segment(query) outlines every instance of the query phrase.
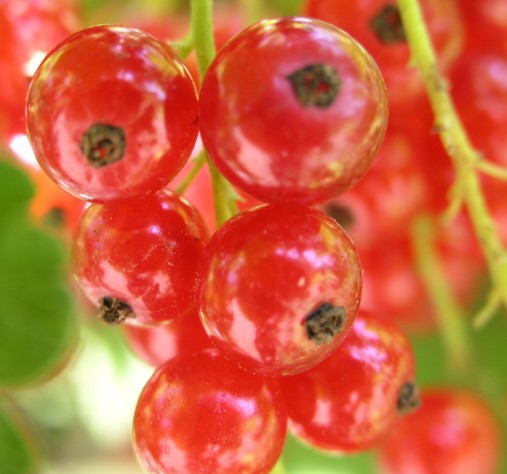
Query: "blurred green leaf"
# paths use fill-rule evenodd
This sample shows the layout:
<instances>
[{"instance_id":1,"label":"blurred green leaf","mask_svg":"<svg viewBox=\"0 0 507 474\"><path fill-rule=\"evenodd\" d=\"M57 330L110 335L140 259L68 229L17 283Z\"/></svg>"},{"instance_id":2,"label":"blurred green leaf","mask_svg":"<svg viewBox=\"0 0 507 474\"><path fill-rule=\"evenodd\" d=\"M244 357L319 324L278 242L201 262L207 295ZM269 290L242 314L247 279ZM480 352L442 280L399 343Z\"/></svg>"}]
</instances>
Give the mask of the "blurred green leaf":
<instances>
[{"instance_id":1,"label":"blurred green leaf","mask_svg":"<svg viewBox=\"0 0 507 474\"><path fill-rule=\"evenodd\" d=\"M65 255L62 244L53 237L34 227L26 215L26 200L30 198L32 187L26 177L13 167L4 163L0 163L0 207L2 211L0 218L0 386L15 386L37 381L57 370L71 350L70 346L77 333L77 321L73 314L72 298L66 286Z\"/></svg>"},{"instance_id":2,"label":"blurred green leaf","mask_svg":"<svg viewBox=\"0 0 507 474\"><path fill-rule=\"evenodd\" d=\"M29 203L33 196L35 191L32 183L23 171L5 161L1 161L5 156L0 155L0 230L3 227L2 220L14 214L25 213Z\"/></svg>"},{"instance_id":3,"label":"blurred green leaf","mask_svg":"<svg viewBox=\"0 0 507 474\"><path fill-rule=\"evenodd\" d=\"M283 16L293 16L301 14L301 9L303 4L303 0L269 0L268 4L273 10L277 12L278 15Z\"/></svg>"},{"instance_id":4,"label":"blurred green leaf","mask_svg":"<svg viewBox=\"0 0 507 474\"><path fill-rule=\"evenodd\" d=\"M40 447L36 437L32 432L27 422L11 401L0 394L0 460L1 472L4 474L34 474L40 472L40 464L41 460L40 451Z\"/></svg>"},{"instance_id":5,"label":"blurred green leaf","mask_svg":"<svg viewBox=\"0 0 507 474\"><path fill-rule=\"evenodd\" d=\"M301 443L292 436L288 435L283 454L283 461L287 474L371 474L376 472L374 455L370 452L358 455L346 455L342 456L325 454L323 451L318 451Z\"/></svg>"}]
</instances>

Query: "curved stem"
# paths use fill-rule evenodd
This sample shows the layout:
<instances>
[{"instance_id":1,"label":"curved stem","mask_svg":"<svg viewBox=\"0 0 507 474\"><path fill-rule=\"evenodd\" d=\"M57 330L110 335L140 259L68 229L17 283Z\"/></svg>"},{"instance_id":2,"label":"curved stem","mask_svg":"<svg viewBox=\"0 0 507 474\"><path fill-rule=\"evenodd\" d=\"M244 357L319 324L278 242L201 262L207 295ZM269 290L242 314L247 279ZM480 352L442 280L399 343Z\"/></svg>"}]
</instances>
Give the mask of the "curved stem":
<instances>
[{"instance_id":1,"label":"curved stem","mask_svg":"<svg viewBox=\"0 0 507 474\"><path fill-rule=\"evenodd\" d=\"M488 161L478 161L475 166L477 170L485 174L497 179L502 180L507 180L507 168Z\"/></svg>"},{"instance_id":2,"label":"curved stem","mask_svg":"<svg viewBox=\"0 0 507 474\"><path fill-rule=\"evenodd\" d=\"M202 148L196 157L194 161L194 165L181 183L174 191L179 194L183 194L192 182L199 172L203 166L206 161L206 157L205 153Z\"/></svg>"},{"instance_id":3,"label":"curved stem","mask_svg":"<svg viewBox=\"0 0 507 474\"><path fill-rule=\"evenodd\" d=\"M181 60L185 60L188 56L194 49L193 42L193 36L191 30L186 36L176 41L169 41L168 45L174 49Z\"/></svg>"},{"instance_id":4,"label":"curved stem","mask_svg":"<svg viewBox=\"0 0 507 474\"><path fill-rule=\"evenodd\" d=\"M443 144L452 161L457 172L458 180L455 187L459 194L458 199L464 203L470 215L474 229L479 239L482 250L486 258L494 289L499 294L503 304L507 306L507 255L499 238L492 218L487 208L476 169L476 165L480 160L480 154L473 148L456 111L445 80L438 69L436 58L422 14L417 0L398 0L401 15L405 28L412 55L412 59L422 74L436 120L436 129L439 133Z\"/></svg>"},{"instance_id":5,"label":"curved stem","mask_svg":"<svg viewBox=\"0 0 507 474\"><path fill-rule=\"evenodd\" d=\"M437 320L449 360L452 368L464 372L469 366L470 353L472 353L465 323L465 317L456 301L440 263L440 259L434 244L434 224L428 216L422 215L414 221L411 231L413 248L417 267L434 308Z\"/></svg>"}]
</instances>

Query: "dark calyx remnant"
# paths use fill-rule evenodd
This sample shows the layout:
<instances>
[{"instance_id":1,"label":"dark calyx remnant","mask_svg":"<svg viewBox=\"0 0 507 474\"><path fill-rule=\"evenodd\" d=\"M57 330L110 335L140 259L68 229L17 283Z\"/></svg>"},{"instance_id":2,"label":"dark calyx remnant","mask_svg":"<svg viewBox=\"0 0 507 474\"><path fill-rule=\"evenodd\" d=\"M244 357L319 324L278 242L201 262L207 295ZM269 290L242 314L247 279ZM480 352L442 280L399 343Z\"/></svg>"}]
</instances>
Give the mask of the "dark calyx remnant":
<instances>
[{"instance_id":1,"label":"dark calyx remnant","mask_svg":"<svg viewBox=\"0 0 507 474\"><path fill-rule=\"evenodd\" d=\"M342 331L346 320L346 311L345 307L339 306L335 306L329 303L322 303L319 307L308 315L305 320L306 331L309 339L316 343L317 345L329 343L334 337Z\"/></svg>"},{"instance_id":2,"label":"dark calyx remnant","mask_svg":"<svg viewBox=\"0 0 507 474\"><path fill-rule=\"evenodd\" d=\"M110 297L104 297L99 300L101 313L99 318L103 321L108 324L117 324L123 321L128 318L135 318L135 314L132 309L130 305L116 298Z\"/></svg>"},{"instance_id":3,"label":"dark calyx remnant","mask_svg":"<svg viewBox=\"0 0 507 474\"><path fill-rule=\"evenodd\" d=\"M384 44L405 43L406 41L406 35L399 10L398 6L393 4L388 4L380 10L381 11L370 20L369 25L379 40Z\"/></svg>"},{"instance_id":4,"label":"dark calyx remnant","mask_svg":"<svg viewBox=\"0 0 507 474\"><path fill-rule=\"evenodd\" d=\"M44 224L48 226L56 229L60 229L64 227L66 223L66 215L65 210L59 207L53 207L44 215L42 220Z\"/></svg>"},{"instance_id":5,"label":"dark calyx remnant","mask_svg":"<svg viewBox=\"0 0 507 474\"><path fill-rule=\"evenodd\" d=\"M397 403L397 409L400 414L405 414L410 412L414 410L420 406L419 392L417 386L412 382L406 382L401 388Z\"/></svg>"},{"instance_id":6,"label":"dark calyx remnant","mask_svg":"<svg viewBox=\"0 0 507 474\"><path fill-rule=\"evenodd\" d=\"M122 159L125 151L126 142L124 133L121 128L111 125L98 123L93 125L83 134L81 142L81 149L83 153L92 167L99 168L113 163Z\"/></svg>"},{"instance_id":7,"label":"dark calyx remnant","mask_svg":"<svg viewBox=\"0 0 507 474\"><path fill-rule=\"evenodd\" d=\"M325 206L324 210L326 214L332 218L342 227L346 230L350 229L354 223L354 216L350 210L350 209L342 205L335 203L330 203Z\"/></svg>"},{"instance_id":8,"label":"dark calyx remnant","mask_svg":"<svg viewBox=\"0 0 507 474\"><path fill-rule=\"evenodd\" d=\"M326 108L333 104L335 99L341 90L342 82L335 68L326 64L316 64L307 66L302 69L298 70L287 77L298 100L304 107L313 106L321 108Z\"/></svg>"}]
</instances>

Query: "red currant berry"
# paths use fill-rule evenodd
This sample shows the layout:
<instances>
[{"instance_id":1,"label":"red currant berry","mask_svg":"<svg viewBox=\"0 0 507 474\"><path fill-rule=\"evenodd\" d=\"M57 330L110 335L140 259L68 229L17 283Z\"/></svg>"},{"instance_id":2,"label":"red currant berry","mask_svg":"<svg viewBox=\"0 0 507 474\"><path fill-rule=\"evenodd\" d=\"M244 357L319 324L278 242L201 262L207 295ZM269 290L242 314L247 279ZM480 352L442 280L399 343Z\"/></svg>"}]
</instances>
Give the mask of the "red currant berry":
<instances>
[{"instance_id":1,"label":"red currant berry","mask_svg":"<svg viewBox=\"0 0 507 474\"><path fill-rule=\"evenodd\" d=\"M459 3L462 10L466 29L467 39L467 46L472 49L492 51L496 50L500 53L507 45L507 3L503 0L481 0L480 2L476 0L460 0Z\"/></svg>"},{"instance_id":2,"label":"red currant berry","mask_svg":"<svg viewBox=\"0 0 507 474\"><path fill-rule=\"evenodd\" d=\"M248 373L228 361L214 348L191 355L181 356L160 367L148 382L140 396L134 418L133 435L135 450L140 461L149 472L160 474L186 474L193 473L226 474L236 473L268 474L282 452L286 432L287 418L285 406L276 380Z\"/></svg>"},{"instance_id":3,"label":"red currant berry","mask_svg":"<svg viewBox=\"0 0 507 474\"><path fill-rule=\"evenodd\" d=\"M202 257L207 239L207 230L199 213L183 199L167 191L163 191L147 197L105 204L93 204L88 208L81 221L74 241L73 258L75 275L81 287L89 299L101 308L101 318L107 322L114 323L124 321L145 324L152 324L171 321L195 308L198 279L198 265Z\"/></svg>"},{"instance_id":4,"label":"red currant berry","mask_svg":"<svg viewBox=\"0 0 507 474\"><path fill-rule=\"evenodd\" d=\"M307 16L317 18L338 26L348 32L368 50L378 64L386 82L390 102L395 103L404 102L424 93L423 83L417 70L406 67L410 59L410 52L397 3L393 0L366 0L345 2L341 0L306 0L303 7L303 14ZM461 51L463 34L459 13L454 0L421 0L421 6L441 66L446 67L455 60Z\"/></svg>"},{"instance_id":5,"label":"red currant berry","mask_svg":"<svg viewBox=\"0 0 507 474\"><path fill-rule=\"evenodd\" d=\"M360 179L372 162L384 136L387 119L387 109L385 87L377 66L361 46L347 34L337 28L319 21L300 18L283 18L262 21L248 28L228 42L218 54L204 78L200 98L200 123L203 142L220 171L236 186L257 199L265 202L308 204L327 200L348 189Z\"/></svg>"},{"instance_id":6,"label":"red currant berry","mask_svg":"<svg viewBox=\"0 0 507 474\"><path fill-rule=\"evenodd\" d=\"M463 391L443 388L427 389L421 392L421 409L405 417L381 449L381 464L386 474L405 474L409 473L428 474L458 474L471 473L492 474L497 473L500 457L500 446L501 434L495 416L483 401L475 395Z\"/></svg>"},{"instance_id":7,"label":"red currant berry","mask_svg":"<svg viewBox=\"0 0 507 474\"><path fill-rule=\"evenodd\" d=\"M293 434L315 447L336 452L351 452L365 450L379 443L403 414L419 405L414 382L414 358L409 342L400 330L391 324L366 314L359 314L344 342L332 355L321 364L302 374L281 379L289 416L289 427Z\"/></svg>"},{"instance_id":8,"label":"red currant berry","mask_svg":"<svg viewBox=\"0 0 507 474\"><path fill-rule=\"evenodd\" d=\"M427 291L415 264L414 246L407 234L394 238L380 241L370 248L362 250L361 255L364 272L364 284L362 300L362 307L376 312L412 332L427 332L435 329L434 309L428 297ZM464 305L472 304L477 297L484 274L484 261L477 242L472 236L470 224L464 215L460 215L449 225L440 224L436 229L434 244L442 265L442 269L457 300Z\"/></svg>"},{"instance_id":9,"label":"red currant berry","mask_svg":"<svg viewBox=\"0 0 507 474\"><path fill-rule=\"evenodd\" d=\"M149 364L157 367L183 353L192 353L212 346L210 339L204 331L201 322L197 313L191 313L166 325L152 326L144 326L124 325L123 328L126 339L129 346L135 354Z\"/></svg>"},{"instance_id":10,"label":"red currant berry","mask_svg":"<svg viewBox=\"0 0 507 474\"><path fill-rule=\"evenodd\" d=\"M75 34L55 48L46 58L35 74L27 100L27 128L34 152L43 169L68 192L87 200L104 201L128 198L148 194L165 186L183 166L194 146L197 134L197 97L195 87L186 69L172 50L162 42L139 30L117 26L96 26Z\"/></svg>"},{"instance_id":11,"label":"red currant berry","mask_svg":"<svg viewBox=\"0 0 507 474\"><path fill-rule=\"evenodd\" d=\"M243 212L229 221L214 234L206 250L203 262L203 280L200 292L200 313L207 333L223 352L246 368L268 375L281 375L301 372L319 363L340 344L351 326L358 308L362 284L360 263L353 244L336 222L317 209L296 206L268 205Z\"/></svg>"},{"instance_id":12,"label":"red currant berry","mask_svg":"<svg viewBox=\"0 0 507 474\"><path fill-rule=\"evenodd\" d=\"M369 248L386 238L392 238L406 232L413 218L424 208L429 194L418 161L418 145L414 144L403 133L390 129L387 134L383 145L371 168L362 180L353 188L336 199L323 205L322 209L344 227L358 249Z\"/></svg>"}]
</instances>

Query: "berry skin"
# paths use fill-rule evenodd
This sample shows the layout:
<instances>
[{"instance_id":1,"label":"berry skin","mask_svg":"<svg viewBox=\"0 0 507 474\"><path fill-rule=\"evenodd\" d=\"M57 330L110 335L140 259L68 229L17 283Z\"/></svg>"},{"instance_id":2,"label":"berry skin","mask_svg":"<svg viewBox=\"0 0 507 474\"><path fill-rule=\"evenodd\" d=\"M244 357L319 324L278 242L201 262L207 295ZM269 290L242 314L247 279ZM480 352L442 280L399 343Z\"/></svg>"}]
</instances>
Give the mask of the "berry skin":
<instances>
[{"instance_id":1,"label":"berry skin","mask_svg":"<svg viewBox=\"0 0 507 474\"><path fill-rule=\"evenodd\" d=\"M289 416L289 428L293 434L314 447L334 452L344 453L362 451L378 444L399 419L400 415L415 408L418 402L414 381L414 357L408 340L396 326L367 314L360 313L356 318L351 330L340 347L323 363L304 373L281 379Z\"/></svg>"},{"instance_id":2,"label":"berry skin","mask_svg":"<svg viewBox=\"0 0 507 474\"><path fill-rule=\"evenodd\" d=\"M460 390L445 388L424 389L421 393L421 408L404 418L392 435L382 447L380 459L385 474L405 474L409 473L426 474L466 474L471 473L496 474L501 454L500 447L501 434L495 416L484 402L474 394Z\"/></svg>"},{"instance_id":3,"label":"berry skin","mask_svg":"<svg viewBox=\"0 0 507 474\"><path fill-rule=\"evenodd\" d=\"M383 139L387 120L387 102L384 82L375 63L362 47L346 33L320 21L301 18L283 18L262 21L249 27L226 44L212 63L203 81L200 97L200 127L203 143L219 170L237 187L260 201L272 203L312 204L330 199L354 185L368 169Z\"/></svg>"},{"instance_id":4,"label":"berry skin","mask_svg":"<svg viewBox=\"0 0 507 474\"><path fill-rule=\"evenodd\" d=\"M205 225L199 213L183 199L168 191L164 191L142 198L105 204L92 204L83 216L74 240L73 253L74 272L79 284L88 298L101 309L101 318L107 323L118 323L124 320L129 323L148 324L164 323L185 315L195 307L196 294L198 282L198 265L208 238Z\"/></svg>"},{"instance_id":5,"label":"berry skin","mask_svg":"<svg viewBox=\"0 0 507 474\"><path fill-rule=\"evenodd\" d=\"M337 223L317 209L296 206L266 205L242 212L230 220L215 233L206 249L202 269L202 282L200 290L200 314L206 331L218 348L245 368L264 374L275 376L299 373L319 363L339 345L351 326L358 308L362 284L360 263L353 244Z\"/></svg>"},{"instance_id":6,"label":"berry skin","mask_svg":"<svg viewBox=\"0 0 507 474\"><path fill-rule=\"evenodd\" d=\"M192 353L204 349L212 347L211 341L204 331L198 315L195 311L183 317L179 318L167 325L151 326L146 326L124 325L123 329L128 345L136 355L152 366L157 367L183 353Z\"/></svg>"},{"instance_id":7,"label":"berry skin","mask_svg":"<svg viewBox=\"0 0 507 474\"><path fill-rule=\"evenodd\" d=\"M133 436L135 450L139 460L149 472L160 474L185 474L192 473L215 474L268 474L281 454L286 434L287 418L285 406L276 380L248 373L228 361L214 348L194 354L179 357L160 367L148 382L142 392L134 415Z\"/></svg>"},{"instance_id":8,"label":"berry skin","mask_svg":"<svg viewBox=\"0 0 507 474\"><path fill-rule=\"evenodd\" d=\"M102 202L145 195L163 188L184 165L194 146L197 134L197 94L193 82L185 68L173 51L162 42L139 30L118 26L97 26L76 33L58 46L48 55L37 71L32 81L27 101L27 130L35 154L42 168L65 190L83 199Z\"/></svg>"}]
</instances>

